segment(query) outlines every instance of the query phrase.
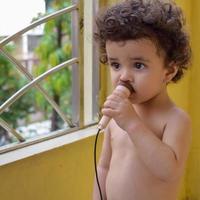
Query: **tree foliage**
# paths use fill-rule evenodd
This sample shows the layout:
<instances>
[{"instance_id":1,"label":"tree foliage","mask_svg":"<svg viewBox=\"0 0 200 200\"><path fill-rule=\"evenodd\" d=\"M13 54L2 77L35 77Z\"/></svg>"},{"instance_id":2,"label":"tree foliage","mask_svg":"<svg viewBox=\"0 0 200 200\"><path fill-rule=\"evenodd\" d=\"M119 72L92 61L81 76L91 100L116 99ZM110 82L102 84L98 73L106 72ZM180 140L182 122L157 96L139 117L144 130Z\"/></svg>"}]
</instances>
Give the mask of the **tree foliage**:
<instances>
[{"instance_id":1,"label":"tree foliage","mask_svg":"<svg viewBox=\"0 0 200 200\"><path fill-rule=\"evenodd\" d=\"M51 20L46 23L44 27L44 33L39 45L36 49L36 54L39 60L39 65L35 66L35 77L43 73L49 69L71 58L71 48L72 50L71 43L71 14L65 14L59 17L58 16L55 20ZM68 67L57 73L56 73L49 77L44 81L43 86L48 92L52 97L57 104L61 106L62 110L69 115L71 111L70 109L71 89L71 69ZM44 112L51 115L51 131L55 130L59 128L59 118L57 114L46 101L41 94L36 94L36 102ZM71 4L65 0L57 0L55 1L48 2L49 7L47 10L47 14L54 12L62 8L66 7Z\"/></svg>"}]
</instances>

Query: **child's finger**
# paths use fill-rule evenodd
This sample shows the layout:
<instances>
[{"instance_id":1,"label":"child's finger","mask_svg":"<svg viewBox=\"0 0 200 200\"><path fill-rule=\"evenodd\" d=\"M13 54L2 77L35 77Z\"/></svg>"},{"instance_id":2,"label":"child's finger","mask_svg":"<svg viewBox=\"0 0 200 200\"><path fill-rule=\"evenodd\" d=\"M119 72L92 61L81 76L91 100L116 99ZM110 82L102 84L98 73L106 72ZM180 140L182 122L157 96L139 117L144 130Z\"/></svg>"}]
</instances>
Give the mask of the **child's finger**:
<instances>
[{"instance_id":1,"label":"child's finger","mask_svg":"<svg viewBox=\"0 0 200 200\"><path fill-rule=\"evenodd\" d=\"M117 107L118 103L116 101L112 100L107 100L104 104L104 108L112 108L113 109Z\"/></svg>"},{"instance_id":2,"label":"child's finger","mask_svg":"<svg viewBox=\"0 0 200 200\"><path fill-rule=\"evenodd\" d=\"M108 100L119 101L123 100L121 99L123 98L115 94L111 94L113 95L109 95L106 99Z\"/></svg>"},{"instance_id":3,"label":"child's finger","mask_svg":"<svg viewBox=\"0 0 200 200\"><path fill-rule=\"evenodd\" d=\"M110 108L103 108L101 111L103 115L107 116L111 118L114 118L112 117L116 116L117 112L114 110Z\"/></svg>"}]
</instances>

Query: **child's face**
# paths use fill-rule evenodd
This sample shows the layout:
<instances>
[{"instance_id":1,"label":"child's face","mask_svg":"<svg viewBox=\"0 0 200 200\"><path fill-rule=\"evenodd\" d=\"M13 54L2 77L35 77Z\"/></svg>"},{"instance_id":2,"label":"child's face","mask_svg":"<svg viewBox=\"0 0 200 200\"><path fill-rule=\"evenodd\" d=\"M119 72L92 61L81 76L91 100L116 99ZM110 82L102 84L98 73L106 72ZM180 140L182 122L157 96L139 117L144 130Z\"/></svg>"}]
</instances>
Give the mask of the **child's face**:
<instances>
[{"instance_id":1,"label":"child's face","mask_svg":"<svg viewBox=\"0 0 200 200\"><path fill-rule=\"evenodd\" d=\"M129 81L133 87L135 91L130 98L133 103L141 103L147 101L152 98L156 96L164 90L166 89L166 85L167 79L168 69L164 67L164 58L163 53L159 53L161 55L158 55L158 50L151 40L145 39L138 40L129 40L121 42L117 42L109 41L106 42L106 49L111 76L112 83L114 87L121 81Z\"/></svg>"}]
</instances>

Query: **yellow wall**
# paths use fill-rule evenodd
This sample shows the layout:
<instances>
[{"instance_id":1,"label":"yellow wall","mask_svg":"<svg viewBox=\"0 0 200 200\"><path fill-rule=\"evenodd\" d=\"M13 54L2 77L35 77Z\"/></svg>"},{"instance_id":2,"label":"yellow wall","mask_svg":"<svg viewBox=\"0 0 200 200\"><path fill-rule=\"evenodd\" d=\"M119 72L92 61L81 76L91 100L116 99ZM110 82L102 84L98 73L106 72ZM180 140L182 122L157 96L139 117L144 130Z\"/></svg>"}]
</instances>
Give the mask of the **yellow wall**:
<instances>
[{"instance_id":1,"label":"yellow wall","mask_svg":"<svg viewBox=\"0 0 200 200\"><path fill-rule=\"evenodd\" d=\"M200 1L195 0L191 0L191 26L192 36L193 58L193 63L191 73L189 99L189 111L191 115L193 124L193 142L189 159L188 166L186 182L186 190L188 198L192 200L195 199L199 200L200 198L200 158L200 122L199 118L200 110L200 91L199 93L200 87L200 66L199 68L200 62L200 58L199 54L200 46L200 37L199 39L200 31L200 12L199 14L200 6Z\"/></svg>"},{"instance_id":2,"label":"yellow wall","mask_svg":"<svg viewBox=\"0 0 200 200\"><path fill-rule=\"evenodd\" d=\"M93 153L94 137L88 138L45 153L38 155L0 167L0 199L3 200L88 200L92 199L93 180L94 176ZM101 141L99 140L99 145Z\"/></svg>"}]
</instances>

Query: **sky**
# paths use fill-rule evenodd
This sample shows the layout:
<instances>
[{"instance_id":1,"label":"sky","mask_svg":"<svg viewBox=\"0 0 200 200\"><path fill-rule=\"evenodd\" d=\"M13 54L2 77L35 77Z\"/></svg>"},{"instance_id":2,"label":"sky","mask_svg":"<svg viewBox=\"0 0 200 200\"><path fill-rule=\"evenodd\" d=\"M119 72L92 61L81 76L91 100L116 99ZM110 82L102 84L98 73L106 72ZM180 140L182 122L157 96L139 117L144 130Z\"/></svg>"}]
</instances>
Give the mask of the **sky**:
<instances>
[{"instance_id":1,"label":"sky","mask_svg":"<svg viewBox=\"0 0 200 200\"><path fill-rule=\"evenodd\" d=\"M10 35L18 31L23 28L30 23L33 17L36 17L38 12L44 13L45 7L44 0L0 0L0 36L3 35Z\"/></svg>"}]
</instances>

